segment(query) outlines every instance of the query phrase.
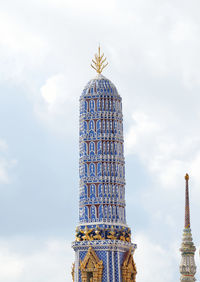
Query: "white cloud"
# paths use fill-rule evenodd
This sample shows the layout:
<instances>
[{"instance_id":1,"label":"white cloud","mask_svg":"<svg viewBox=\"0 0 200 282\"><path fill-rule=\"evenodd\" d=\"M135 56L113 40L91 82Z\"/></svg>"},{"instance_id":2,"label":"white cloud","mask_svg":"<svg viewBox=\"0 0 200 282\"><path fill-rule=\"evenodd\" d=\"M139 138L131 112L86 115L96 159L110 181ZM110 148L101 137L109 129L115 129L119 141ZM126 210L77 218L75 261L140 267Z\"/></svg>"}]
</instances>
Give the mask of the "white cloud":
<instances>
[{"instance_id":1,"label":"white cloud","mask_svg":"<svg viewBox=\"0 0 200 282\"><path fill-rule=\"evenodd\" d=\"M12 168L16 166L17 162L17 160L15 159L11 159L6 155L8 148L7 142L3 139L0 139L0 183L8 184L9 183L11 179L9 173L9 172Z\"/></svg>"},{"instance_id":2,"label":"white cloud","mask_svg":"<svg viewBox=\"0 0 200 282\"><path fill-rule=\"evenodd\" d=\"M16 165L17 161L15 160L8 160L4 158L0 158L0 183L8 184L10 182L9 169L10 169L14 166Z\"/></svg>"},{"instance_id":3,"label":"white cloud","mask_svg":"<svg viewBox=\"0 0 200 282\"><path fill-rule=\"evenodd\" d=\"M106 0L102 0L101 5L94 5L94 1L92 0L85 0L84 2L80 0L72 1L74 0L66 0L68 1L62 0L50 0L52 1L47 0L43 0L42 2L46 5L50 6L54 8L58 8L60 9L67 8L72 10L76 10L79 13L81 11L88 13L89 12L94 12L108 13L112 12L112 9L115 8L117 0L110 0L108 3ZM39 1L37 2L41 3L41 1ZM106 10L105 8L106 5Z\"/></svg>"},{"instance_id":4,"label":"white cloud","mask_svg":"<svg viewBox=\"0 0 200 282\"><path fill-rule=\"evenodd\" d=\"M180 118L179 114L169 110L170 114L167 119L158 113L150 114L149 115L144 112L134 112L132 115L132 123L125 137L127 154L136 154L151 174L152 176L160 180L162 187L170 187L174 188L174 184L180 183L178 178L182 180L183 177L186 172L190 173L199 180L198 172L200 148L199 149L200 135L195 127L188 129L186 128L183 132L182 128L174 126L174 121L180 120L180 123L187 124L188 116L184 116L184 113ZM198 120L194 121L197 125Z\"/></svg>"},{"instance_id":5,"label":"white cloud","mask_svg":"<svg viewBox=\"0 0 200 282\"><path fill-rule=\"evenodd\" d=\"M0 277L1 281L17 281L21 274L22 274L24 266L23 262L20 257L8 250L5 246L1 246L0 250L0 264L1 262Z\"/></svg>"},{"instance_id":6,"label":"white cloud","mask_svg":"<svg viewBox=\"0 0 200 282\"><path fill-rule=\"evenodd\" d=\"M174 282L174 274L172 271L173 265L177 265L177 270L179 262L176 257L176 250L172 249L169 245L165 248L154 241L150 241L152 240L146 235L142 234L138 234L135 238L135 242L137 243L138 247L135 252L134 258L136 263L137 271L138 273L136 279L139 282L156 282L165 281ZM168 243L171 245L171 242Z\"/></svg>"},{"instance_id":7,"label":"white cloud","mask_svg":"<svg viewBox=\"0 0 200 282\"><path fill-rule=\"evenodd\" d=\"M72 93L70 93L69 87L69 83L67 77L62 74L57 74L47 79L46 83L41 88L41 95L45 102L47 107L47 111L50 113L56 113L60 112L60 110L63 110L62 114L63 112L64 114L64 110L63 104L66 103L70 103L74 101ZM66 110L69 110L70 106L69 108Z\"/></svg>"},{"instance_id":8,"label":"white cloud","mask_svg":"<svg viewBox=\"0 0 200 282\"><path fill-rule=\"evenodd\" d=\"M200 46L199 33L199 18L196 14L196 5L190 5L190 11L186 3L181 8L178 1L169 1L158 4L157 1L126 1L126 5L114 0L108 2L104 0L99 6L97 1L72 1L56 0L30 1L28 5L26 1L22 0L16 4L12 1L7 1L13 4L15 12L2 5L0 37L2 45L1 55L5 60L4 70L9 67L13 71L13 66L20 71L21 76L31 74L31 70L46 71L43 65L52 71L54 67L58 70L58 63L64 63L59 68L71 68L79 73L79 67L83 75L85 71L84 58L88 60L94 46L99 41L103 43L113 59L112 66L127 72L139 71L148 72L155 76L159 77L172 74L184 83L188 85L199 83L199 67L200 61L197 55ZM6 67L7 57L10 63ZM49 20L54 17L54 21ZM114 54L118 54L117 58Z\"/></svg>"},{"instance_id":9,"label":"white cloud","mask_svg":"<svg viewBox=\"0 0 200 282\"><path fill-rule=\"evenodd\" d=\"M63 74L56 74L47 79L45 83L40 89L40 96L36 103L35 107L35 111L39 118L46 124L51 128L55 130L60 131L64 133L73 135L75 121L78 125L77 116L78 118L78 101L75 100L73 86L70 85L70 80L68 76ZM77 109L76 113L74 109Z\"/></svg>"},{"instance_id":10,"label":"white cloud","mask_svg":"<svg viewBox=\"0 0 200 282\"><path fill-rule=\"evenodd\" d=\"M26 238L4 239L0 239L0 261L1 265L0 272L0 280L6 282L36 282L34 281L40 282L48 280L50 282L60 281L58 282L70 281L72 280L71 275L71 267L74 259L73 256L73 251L70 243L58 238L45 241L37 243L32 239L24 237ZM26 245L28 246L26 250L24 249ZM19 250L18 245L22 246Z\"/></svg>"},{"instance_id":11,"label":"white cloud","mask_svg":"<svg viewBox=\"0 0 200 282\"><path fill-rule=\"evenodd\" d=\"M150 231L152 238L157 238L157 240L165 240L165 236L176 235L181 237L181 230L184 217L184 194L185 182L184 177L185 173L189 173L190 177L190 197L192 209L192 216L194 224L198 224L198 209L200 198L200 189L199 191L200 179L199 169L200 163L200 134L198 129L198 125L200 121L196 114L195 101L194 99L191 106L193 110L193 114L189 115L186 111L181 112L179 108L162 108L163 114L152 105L150 109L146 103L143 103L143 111L135 111L132 115L132 121L125 137L126 145L127 149L126 154L137 157L145 168L145 172L150 180L146 186L139 195L142 207L146 212L152 230ZM193 224L196 232L198 228ZM178 103L175 98L173 103ZM134 191L132 191L132 197L134 197ZM167 109L169 113L165 115ZM130 222L133 226L134 221Z\"/></svg>"},{"instance_id":12,"label":"white cloud","mask_svg":"<svg viewBox=\"0 0 200 282\"><path fill-rule=\"evenodd\" d=\"M36 114L44 124L55 131L60 132L64 134L73 136L74 132L76 132L74 124L78 125L78 101L74 94L74 87L70 84L69 80L70 80L68 76L63 74L57 74L48 78L44 85L40 89L40 95L35 102L35 112Z\"/></svg>"},{"instance_id":13,"label":"white cloud","mask_svg":"<svg viewBox=\"0 0 200 282\"><path fill-rule=\"evenodd\" d=\"M1 151L5 152L8 148L8 146L5 140L1 139L0 140L0 151Z\"/></svg>"},{"instance_id":14,"label":"white cloud","mask_svg":"<svg viewBox=\"0 0 200 282\"><path fill-rule=\"evenodd\" d=\"M9 13L2 9L0 15L0 51L1 73L1 80L7 81L8 79L12 81L22 82L27 84L28 73L39 66L41 67L48 52L47 49L45 38L41 37L39 33L32 30L27 25L23 23L21 19L13 13Z\"/></svg>"}]
</instances>

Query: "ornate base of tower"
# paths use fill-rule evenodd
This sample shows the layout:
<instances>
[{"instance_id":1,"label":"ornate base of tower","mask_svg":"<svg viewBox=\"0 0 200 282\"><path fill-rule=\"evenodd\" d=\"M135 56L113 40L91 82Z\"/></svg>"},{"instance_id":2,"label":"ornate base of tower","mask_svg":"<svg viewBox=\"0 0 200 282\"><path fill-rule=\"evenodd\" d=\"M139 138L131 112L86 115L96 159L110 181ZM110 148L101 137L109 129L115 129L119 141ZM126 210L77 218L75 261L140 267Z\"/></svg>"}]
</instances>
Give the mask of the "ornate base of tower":
<instances>
[{"instance_id":1,"label":"ornate base of tower","mask_svg":"<svg viewBox=\"0 0 200 282\"><path fill-rule=\"evenodd\" d=\"M73 242L72 246L75 252L75 260L74 269L72 272L74 282L101 282L122 282L135 281L136 271L135 262L134 264L133 255L136 248L136 245L128 242L124 242L119 240L95 240L93 241L89 241Z\"/></svg>"},{"instance_id":2,"label":"ornate base of tower","mask_svg":"<svg viewBox=\"0 0 200 282\"><path fill-rule=\"evenodd\" d=\"M196 281L195 276L196 271L196 267L194 259L194 256L196 249L193 243L191 231L190 227L183 230L183 239L182 244L180 249L182 256L182 258L180 266L180 270L181 276L180 281L185 282L192 282Z\"/></svg>"}]
</instances>

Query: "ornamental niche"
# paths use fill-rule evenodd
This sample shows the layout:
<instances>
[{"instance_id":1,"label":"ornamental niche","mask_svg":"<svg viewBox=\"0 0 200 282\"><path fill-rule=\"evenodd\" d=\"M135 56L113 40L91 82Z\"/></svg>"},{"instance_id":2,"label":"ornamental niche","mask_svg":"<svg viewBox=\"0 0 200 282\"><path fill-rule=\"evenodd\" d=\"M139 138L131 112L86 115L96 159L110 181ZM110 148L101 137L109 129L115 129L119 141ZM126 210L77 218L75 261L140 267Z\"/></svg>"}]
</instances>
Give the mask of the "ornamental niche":
<instances>
[{"instance_id":1,"label":"ornamental niche","mask_svg":"<svg viewBox=\"0 0 200 282\"><path fill-rule=\"evenodd\" d=\"M90 247L83 261L81 262L80 260L80 266L82 282L100 282L102 281L103 267L103 262L99 259L94 250Z\"/></svg>"},{"instance_id":2,"label":"ornamental niche","mask_svg":"<svg viewBox=\"0 0 200 282\"><path fill-rule=\"evenodd\" d=\"M130 247L130 249L125 255L124 261L122 265L122 281L125 282L131 282L131 281L135 282L136 280L136 275L137 273L135 264L132 253L132 249Z\"/></svg>"}]
</instances>

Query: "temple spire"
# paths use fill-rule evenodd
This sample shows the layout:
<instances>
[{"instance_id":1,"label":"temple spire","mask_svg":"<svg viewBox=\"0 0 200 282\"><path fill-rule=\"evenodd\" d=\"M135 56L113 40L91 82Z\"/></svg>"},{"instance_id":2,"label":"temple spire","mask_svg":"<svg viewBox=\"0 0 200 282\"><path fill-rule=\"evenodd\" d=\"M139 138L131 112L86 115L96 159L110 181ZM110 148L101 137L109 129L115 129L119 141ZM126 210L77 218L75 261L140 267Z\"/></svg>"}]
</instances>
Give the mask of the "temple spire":
<instances>
[{"instance_id":1,"label":"temple spire","mask_svg":"<svg viewBox=\"0 0 200 282\"><path fill-rule=\"evenodd\" d=\"M190 214L189 199L189 176L187 173L185 176L186 183L185 196L185 228L190 228Z\"/></svg>"},{"instance_id":2,"label":"temple spire","mask_svg":"<svg viewBox=\"0 0 200 282\"><path fill-rule=\"evenodd\" d=\"M190 219L189 198L189 176L187 173L185 176L186 185L185 190L185 227L183 231L183 235L182 242L180 250L181 251L181 255L180 272L181 276L180 279L181 282L192 282L196 281L195 276L196 271L196 267L195 263L194 256L196 249L193 242L192 235L190 227Z\"/></svg>"},{"instance_id":3,"label":"temple spire","mask_svg":"<svg viewBox=\"0 0 200 282\"><path fill-rule=\"evenodd\" d=\"M133 257L137 245L132 243L131 238L131 231L126 222L125 185L125 164L124 149L122 99L114 84L100 73L107 66L106 59L99 46L98 51L92 63L92 67L97 71L98 75L87 83L80 97L79 158L79 223L76 230L75 236L75 240L72 244L75 254L75 263L72 270L73 282L110 282L135 281L137 272Z\"/></svg>"}]
</instances>

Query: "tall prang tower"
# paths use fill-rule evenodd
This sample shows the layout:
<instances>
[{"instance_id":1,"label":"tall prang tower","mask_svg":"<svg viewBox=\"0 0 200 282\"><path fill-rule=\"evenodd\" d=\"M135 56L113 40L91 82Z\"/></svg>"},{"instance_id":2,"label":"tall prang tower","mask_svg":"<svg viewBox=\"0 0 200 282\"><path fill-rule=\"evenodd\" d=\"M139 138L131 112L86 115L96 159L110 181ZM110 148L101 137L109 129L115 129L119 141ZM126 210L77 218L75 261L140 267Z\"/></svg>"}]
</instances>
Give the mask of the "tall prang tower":
<instances>
[{"instance_id":1,"label":"tall prang tower","mask_svg":"<svg viewBox=\"0 0 200 282\"><path fill-rule=\"evenodd\" d=\"M189 186L188 184L189 180L189 176L187 173L185 176L186 183L185 196L185 227L183 231L183 235L181 247L180 249L182 258L181 260L180 267L180 275L181 273L180 281L183 282L192 282L196 281L195 276L196 271L196 267L195 263L194 256L196 249L193 243L193 241L190 226L190 217L189 196Z\"/></svg>"},{"instance_id":2,"label":"tall prang tower","mask_svg":"<svg viewBox=\"0 0 200 282\"><path fill-rule=\"evenodd\" d=\"M114 84L100 73L107 66L106 59L100 51L100 46L91 66L97 71L97 76L88 82L81 95L80 100L80 140L79 144L80 154L79 168L80 182L79 215L79 224L76 229L76 238L72 245L75 252L75 262L72 269L72 277L74 282L122 282L135 281L137 272L133 257L136 245L131 242L131 230L126 224L125 201L125 170L122 109L122 100Z\"/></svg>"}]
</instances>

